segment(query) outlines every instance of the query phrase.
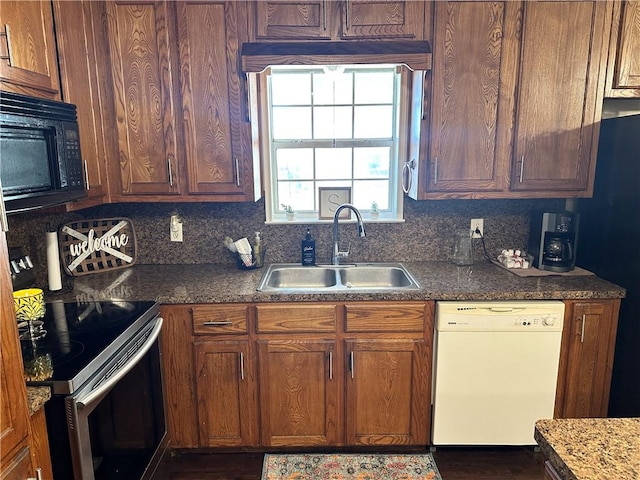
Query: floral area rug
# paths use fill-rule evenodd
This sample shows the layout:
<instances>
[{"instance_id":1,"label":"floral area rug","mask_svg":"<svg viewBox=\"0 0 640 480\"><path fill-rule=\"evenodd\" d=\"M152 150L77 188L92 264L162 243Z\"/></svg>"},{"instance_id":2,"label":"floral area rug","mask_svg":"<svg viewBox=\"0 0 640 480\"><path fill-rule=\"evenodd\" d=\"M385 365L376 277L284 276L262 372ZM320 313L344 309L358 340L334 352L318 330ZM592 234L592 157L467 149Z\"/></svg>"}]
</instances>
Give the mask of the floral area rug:
<instances>
[{"instance_id":1,"label":"floral area rug","mask_svg":"<svg viewBox=\"0 0 640 480\"><path fill-rule=\"evenodd\" d=\"M434 460L430 453L401 455L389 454L265 454L261 480L341 480L345 479L362 480L442 480Z\"/></svg>"}]
</instances>

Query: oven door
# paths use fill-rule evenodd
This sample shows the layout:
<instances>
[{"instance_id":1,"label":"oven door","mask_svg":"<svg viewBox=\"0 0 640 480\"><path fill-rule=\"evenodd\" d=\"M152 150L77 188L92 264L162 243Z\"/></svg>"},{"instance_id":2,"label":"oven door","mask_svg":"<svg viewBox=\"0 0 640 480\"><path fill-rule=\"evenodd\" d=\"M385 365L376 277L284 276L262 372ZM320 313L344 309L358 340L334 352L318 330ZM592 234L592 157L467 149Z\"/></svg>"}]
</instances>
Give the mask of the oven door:
<instances>
[{"instance_id":1,"label":"oven door","mask_svg":"<svg viewBox=\"0 0 640 480\"><path fill-rule=\"evenodd\" d=\"M157 339L163 322L162 317L157 317L135 336L133 340L108 363L94 379L75 393L65 398L65 404L74 478L79 480L106 479L138 479L151 477L164 452L166 432L159 350Z\"/></svg>"}]
</instances>

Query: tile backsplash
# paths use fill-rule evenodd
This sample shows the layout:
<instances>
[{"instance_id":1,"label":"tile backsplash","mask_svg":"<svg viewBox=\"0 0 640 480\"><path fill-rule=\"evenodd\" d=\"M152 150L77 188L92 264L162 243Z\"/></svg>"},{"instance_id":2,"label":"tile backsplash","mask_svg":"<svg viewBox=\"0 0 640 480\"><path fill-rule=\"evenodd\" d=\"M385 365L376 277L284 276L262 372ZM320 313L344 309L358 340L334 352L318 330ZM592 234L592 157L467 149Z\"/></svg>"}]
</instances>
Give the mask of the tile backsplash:
<instances>
[{"instance_id":1,"label":"tile backsplash","mask_svg":"<svg viewBox=\"0 0 640 480\"><path fill-rule=\"evenodd\" d=\"M46 281L45 232L51 228L56 229L66 223L80 219L123 217L130 219L135 227L139 264L168 264L235 263L235 258L223 245L224 236L231 236L234 240L245 236L251 238L256 231L260 231L266 247L266 262L299 262L301 257L300 243L307 229L307 224L265 225L264 201L252 203L137 203L104 205L76 212L58 214L34 212L9 216L8 245L24 247L38 267L38 279ZM564 209L564 199L536 200L468 200L416 201L405 199L404 211L405 223L369 223L366 227L367 237L358 239L354 224L340 224L341 247L351 246L350 262L449 260L454 229L469 227L470 218L483 218L486 249L491 253L502 247L525 248L528 239L530 213L536 210L555 211ZM311 231L316 241L317 263L330 262L332 247L332 224L311 224ZM170 241L170 216L176 212L182 220L184 241L180 243ZM474 258L483 259L482 242L474 239Z\"/></svg>"}]
</instances>

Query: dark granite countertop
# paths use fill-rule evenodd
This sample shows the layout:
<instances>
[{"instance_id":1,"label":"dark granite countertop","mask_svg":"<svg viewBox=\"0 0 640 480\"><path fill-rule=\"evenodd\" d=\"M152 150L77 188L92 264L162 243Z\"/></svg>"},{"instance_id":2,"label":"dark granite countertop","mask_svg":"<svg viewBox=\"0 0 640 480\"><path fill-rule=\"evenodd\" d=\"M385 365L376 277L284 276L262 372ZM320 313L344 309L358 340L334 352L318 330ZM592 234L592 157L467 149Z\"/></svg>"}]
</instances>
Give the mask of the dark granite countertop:
<instances>
[{"instance_id":1,"label":"dark granite countertop","mask_svg":"<svg viewBox=\"0 0 640 480\"><path fill-rule=\"evenodd\" d=\"M339 294L271 294L258 292L256 288L265 269L240 270L233 264L159 265L136 265L124 269L72 278L64 278L64 289L57 293L47 292L46 301L58 300L69 301L95 301L116 299L127 300L155 300L162 304L313 301L412 300L506 300L616 298L623 298L626 290L594 275L572 276L521 277L488 262L482 262L469 267L458 267L449 262L403 262L421 285L421 290L387 293L347 292Z\"/></svg>"},{"instance_id":2,"label":"dark granite countertop","mask_svg":"<svg viewBox=\"0 0 640 480\"><path fill-rule=\"evenodd\" d=\"M585 419L560 419L538 420L535 427L535 439L553 467L564 480L636 480L640 479L640 418L589 418Z\"/></svg>"}]
</instances>

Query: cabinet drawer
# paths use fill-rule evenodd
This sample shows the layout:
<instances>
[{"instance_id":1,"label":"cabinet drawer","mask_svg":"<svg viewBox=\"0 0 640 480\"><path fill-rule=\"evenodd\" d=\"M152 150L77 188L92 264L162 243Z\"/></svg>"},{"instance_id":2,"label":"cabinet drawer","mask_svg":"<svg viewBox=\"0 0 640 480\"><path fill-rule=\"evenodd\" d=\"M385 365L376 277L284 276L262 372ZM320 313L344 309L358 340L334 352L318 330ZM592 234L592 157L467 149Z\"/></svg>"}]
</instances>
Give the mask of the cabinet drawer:
<instances>
[{"instance_id":1,"label":"cabinet drawer","mask_svg":"<svg viewBox=\"0 0 640 480\"><path fill-rule=\"evenodd\" d=\"M249 305L242 305L208 306L204 305L192 308L193 331L195 335L205 334L209 335L214 334L247 334L247 320Z\"/></svg>"},{"instance_id":2,"label":"cabinet drawer","mask_svg":"<svg viewBox=\"0 0 640 480\"><path fill-rule=\"evenodd\" d=\"M257 333L322 332L336 332L337 306L333 304L322 305L304 306L298 305L257 305Z\"/></svg>"},{"instance_id":3,"label":"cabinet drawer","mask_svg":"<svg viewBox=\"0 0 640 480\"><path fill-rule=\"evenodd\" d=\"M416 304L406 304L402 303L381 305L379 304L364 303L362 304L349 304L345 305L346 313L345 332L420 332L424 330L427 309L427 305L422 303Z\"/></svg>"}]
</instances>

